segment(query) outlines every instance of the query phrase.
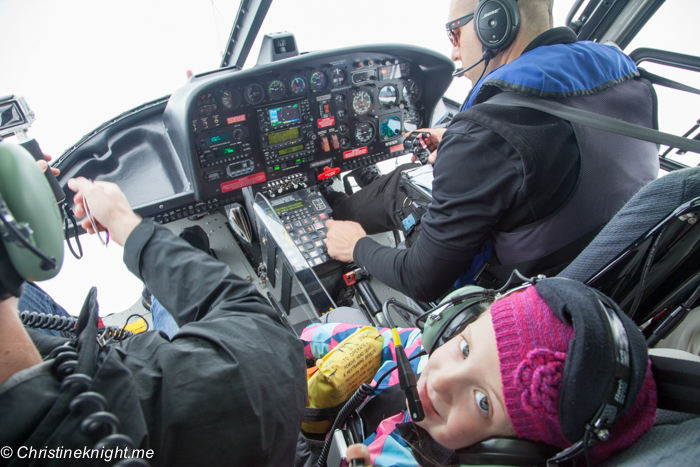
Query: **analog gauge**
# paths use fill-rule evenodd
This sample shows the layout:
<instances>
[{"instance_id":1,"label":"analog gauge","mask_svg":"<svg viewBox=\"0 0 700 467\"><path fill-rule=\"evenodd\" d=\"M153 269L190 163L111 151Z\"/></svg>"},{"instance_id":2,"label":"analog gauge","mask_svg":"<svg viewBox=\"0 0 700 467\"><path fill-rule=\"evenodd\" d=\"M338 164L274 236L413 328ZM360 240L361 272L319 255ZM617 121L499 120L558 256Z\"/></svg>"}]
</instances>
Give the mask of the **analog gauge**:
<instances>
[{"instance_id":1,"label":"analog gauge","mask_svg":"<svg viewBox=\"0 0 700 467\"><path fill-rule=\"evenodd\" d=\"M245 88L244 96L246 100L249 104L255 105L260 103L264 98L264 91L261 85L256 83L252 83Z\"/></svg>"},{"instance_id":2,"label":"analog gauge","mask_svg":"<svg viewBox=\"0 0 700 467\"><path fill-rule=\"evenodd\" d=\"M398 94L396 86L392 85L386 85L380 89L378 96L378 101L383 104L390 106L396 104Z\"/></svg>"},{"instance_id":3,"label":"analog gauge","mask_svg":"<svg viewBox=\"0 0 700 467\"><path fill-rule=\"evenodd\" d=\"M420 126L422 122L420 115L417 111L413 110L409 110L404 120L404 127L405 131L410 132L417 130Z\"/></svg>"},{"instance_id":4,"label":"analog gauge","mask_svg":"<svg viewBox=\"0 0 700 467\"><path fill-rule=\"evenodd\" d=\"M283 99L286 95L286 88L284 84L281 80L272 80L268 85L268 94L271 100L278 100Z\"/></svg>"},{"instance_id":5,"label":"analog gauge","mask_svg":"<svg viewBox=\"0 0 700 467\"><path fill-rule=\"evenodd\" d=\"M339 119L343 119L347 116L347 112L346 110L341 108L337 110L336 115Z\"/></svg>"},{"instance_id":6,"label":"analog gauge","mask_svg":"<svg viewBox=\"0 0 700 467\"><path fill-rule=\"evenodd\" d=\"M327 85L327 77L325 73L321 71L316 71L311 75L310 82L310 89L313 91L319 91L325 89Z\"/></svg>"},{"instance_id":7,"label":"analog gauge","mask_svg":"<svg viewBox=\"0 0 700 467\"><path fill-rule=\"evenodd\" d=\"M419 83L411 79L408 79L405 84L403 88L403 98L407 103L412 104L417 102L421 95L421 87Z\"/></svg>"},{"instance_id":8,"label":"analog gauge","mask_svg":"<svg viewBox=\"0 0 700 467\"><path fill-rule=\"evenodd\" d=\"M338 126L338 131L343 134L347 133L349 131L349 127L348 124L344 123L343 123Z\"/></svg>"},{"instance_id":9,"label":"analog gauge","mask_svg":"<svg viewBox=\"0 0 700 467\"><path fill-rule=\"evenodd\" d=\"M369 112L372 106L372 96L367 90L363 90L356 93L353 98L352 103L353 110L359 115L363 115Z\"/></svg>"},{"instance_id":10,"label":"analog gauge","mask_svg":"<svg viewBox=\"0 0 700 467\"><path fill-rule=\"evenodd\" d=\"M343 69L339 68L334 68L332 71L331 75L332 81L334 87L338 87L343 85L345 81L346 77L346 75Z\"/></svg>"},{"instance_id":11,"label":"analog gauge","mask_svg":"<svg viewBox=\"0 0 700 467\"><path fill-rule=\"evenodd\" d=\"M343 107L346 105L346 97L344 93L339 93L341 94L337 94L334 99L337 105Z\"/></svg>"},{"instance_id":12,"label":"analog gauge","mask_svg":"<svg viewBox=\"0 0 700 467\"><path fill-rule=\"evenodd\" d=\"M302 76L298 76L293 78L290 84L290 90L293 95L300 95L306 92L307 86L306 80Z\"/></svg>"},{"instance_id":13,"label":"analog gauge","mask_svg":"<svg viewBox=\"0 0 700 467\"><path fill-rule=\"evenodd\" d=\"M383 140L387 140L395 137L401 135L401 121L399 117L395 115L391 115L383 118L380 124L380 133Z\"/></svg>"},{"instance_id":14,"label":"analog gauge","mask_svg":"<svg viewBox=\"0 0 700 467\"><path fill-rule=\"evenodd\" d=\"M226 90L222 92L221 98L223 106L228 109L234 109L240 106L241 102L241 98L240 94L236 91L232 90Z\"/></svg>"},{"instance_id":15,"label":"analog gauge","mask_svg":"<svg viewBox=\"0 0 700 467\"><path fill-rule=\"evenodd\" d=\"M347 137L341 137L339 141L340 146L344 149L350 146L350 139Z\"/></svg>"},{"instance_id":16,"label":"analog gauge","mask_svg":"<svg viewBox=\"0 0 700 467\"><path fill-rule=\"evenodd\" d=\"M355 137L356 141L360 144L366 144L370 142L374 139L375 133L375 128L372 123L367 121L363 121L358 124L355 129Z\"/></svg>"}]
</instances>

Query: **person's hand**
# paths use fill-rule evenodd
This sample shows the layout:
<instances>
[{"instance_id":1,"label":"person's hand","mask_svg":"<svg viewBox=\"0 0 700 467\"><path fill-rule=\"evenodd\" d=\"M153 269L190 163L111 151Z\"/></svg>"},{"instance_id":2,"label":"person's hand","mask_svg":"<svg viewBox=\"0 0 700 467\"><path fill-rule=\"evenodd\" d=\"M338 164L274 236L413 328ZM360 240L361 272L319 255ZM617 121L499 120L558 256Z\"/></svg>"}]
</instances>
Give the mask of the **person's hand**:
<instances>
[{"instance_id":1,"label":"person's hand","mask_svg":"<svg viewBox=\"0 0 700 467\"><path fill-rule=\"evenodd\" d=\"M361 459L363 462L362 466L372 466L371 462L370 453L368 447L363 444L353 444L347 448L346 454L346 458L349 465L352 465L352 461L356 459Z\"/></svg>"},{"instance_id":2,"label":"person's hand","mask_svg":"<svg viewBox=\"0 0 700 467\"><path fill-rule=\"evenodd\" d=\"M325 225L328 229L327 240L328 254L333 258L345 262L353 261L353 251L358 240L368 235L366 233L359 223L351 221L346 221L328 220Z\"/></svg>"},{"instance_id":3,"label":"person's hand","mask_svg":"<svg viewBox=\"0 0 700 467\"><path fill-rule=\"evenodd\" d=\"M84 200L88 200L89 209L97 225L98 230L102 231L107 230L113 240L118 244L123 246L127 238L141 221L141 217L133 212L126 197L119 187L114 183L98 181L94 182L81 177L68 181L68 187L76 193L73 199L75 206L75 214L79 217L86 216ZM81 226L91 234L96 233L89 219L86 217L81 220Z\"/></svg>"},{"instance_id":4,"label":"person's hand","mask_svg":"<svg viewBox=\"0 0 700 467\"><path fill-rule=\"evenodd\" d=\"M437 128L433 129L427 128L419 129L414 132L428 132L431 136L429 140L425 141L427 148L430 152L428 159L428 163L434 164L437 156L437 149L440 142L447 128ZM417 162L416 156L412 156L412 161Z\"/></svg>"},{"instance_id":5,"label":"person's hand","mask_svg":"<svg viewBox=\"0 0 700 467\"><path fill-rule=\"evenodd\" d=\"M37 161L37 165L41 170L44 174L46 170L49 166L47 161L53 160L51 156L47 154L43 154L46 160L44 161L41 160ZM60 170L56 168L51 167L51 170L56 177L60 174Z\"/></svg>"}]
</instances>

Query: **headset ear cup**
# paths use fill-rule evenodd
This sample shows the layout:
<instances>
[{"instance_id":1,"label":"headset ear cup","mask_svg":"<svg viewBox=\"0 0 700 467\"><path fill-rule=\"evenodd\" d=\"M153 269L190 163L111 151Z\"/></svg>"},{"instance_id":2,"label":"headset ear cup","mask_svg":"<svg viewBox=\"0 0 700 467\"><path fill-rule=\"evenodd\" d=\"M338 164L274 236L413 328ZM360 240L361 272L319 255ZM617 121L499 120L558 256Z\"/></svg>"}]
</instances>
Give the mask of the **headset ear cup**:
<instances>
[{"instance_id":1,"label":"headset ear cup","mask_svg":"<svg viewBox=\"0 0 700 467\"><path fill-rule=\"evenodd\" d=\"M506 47L511 44L517 35L520 25L520 14L515 0L480 0L476 7L474 19L474 26L476 34L482 45L484 51L491 50L495 51Z\"/></svg>"},{"instance_id":2,"label":"headset ear cup","mask_svg":"<svg viewBox=\"0 0 700 467\"><path fill-rule=\"evenodd\" d=\"M477 317L487 308L484 305L485 289L481 287L472 285L468 285L457 290L448 295L442 300L441 305L461 296L472 295L458 304L448 306L438 314L429 316L426 321L422 333L422 345L425 351L430 354L437 348L443 344L453 329L461 323L472 318Z\"/></svg>"},{"instance_id":3,"label":"headset ear cup","mask_svg":"<svg viewBox=\"0 0 700 467\"><path fill-rule=\"evenodd\" d=\"M56 275L60 269L63 259L63 234L61 216L53 193L47 180L28 151L20 146L0 141L0 197L19 226L28 226L31 232L26 239L42 252L56 260L56 267L52 269L42 267L43 261L27 248L3 239L5 254L13 268L22 279L28 281L38 281L50 279ZM9 276L7 278L3 275L0 280L13 282ZM0 230L4 230L4 224L0 223Z\"/></svg>"}]
</instances>

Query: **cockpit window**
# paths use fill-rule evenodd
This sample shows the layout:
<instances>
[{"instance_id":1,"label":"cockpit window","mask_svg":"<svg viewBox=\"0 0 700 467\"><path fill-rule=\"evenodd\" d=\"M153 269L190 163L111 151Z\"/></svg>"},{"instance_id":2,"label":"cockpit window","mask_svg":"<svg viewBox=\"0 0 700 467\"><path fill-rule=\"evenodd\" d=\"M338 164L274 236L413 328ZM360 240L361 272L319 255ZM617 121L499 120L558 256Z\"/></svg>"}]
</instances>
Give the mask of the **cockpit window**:
<instances>
[{"instance_id":1,"label":"cockpit window","mask_svg":"<svg viewBox=\"0 0 700 467\"><path fill-rule=\"evenodd\" d=\"M271 6L245 64L244 68L253 67L257 61L263 34L286 31L294 33L299 51L306 52L365 44L389 43L408 44L423 47L449 57L452 46L446 37L444 25L448 18L448 2L427 3L423 0L406 0L399 2L391 2L371 0L358 0L351 3L322 0L303 0L294 2L274 1ZM460 103L464 100L472 84L465 78L453 80L445 96ZM553 16L555 26L562 26L574 0L555 0Z\"/></svg>"},{"instance_id":2,"label":"cockpit window","mask_svg":"<svg viewBox=\"0 0 700 467\"><path fill-rule=\"evenodd\" d=\"M42 2L38 9L35 2L0 1L0 30L6 39L0 48L0 61L3 65L3 75L0 84L0 96L11 94L24 96L37 117L29 133L38 140L44 151L56 157L101 124L130 109L170 94L187 82L187 70L192 70L195 74L218 68L240 1L205 0L181 2L158 0L145 2L108 0L97 2L90 0L74 0L68 6L62 2Z\"/></svg>"},{"instance_id":3,"label":"cockpit window","mask_svg":"<svg viewBox=\"0 0 700 467\"><path fill-rule=\"evenodd\" d=\"M691 38L693 31L697 31L697 19L700 14L700 4L695 0L676 0L665 2L648 22L626 49L627 54L641 48L650 48L690 55L698 55L697 41ZM656 85L656 89L659 105L659 130L679 135L683 135L695 128L689 136L697 135L700 131L698 127L700 120L700 95ZM649 72L700 90L700 71L692 71L645 61L637 65ZM665 157L689 166L697 166L700 162L700 155L691 152L683 153L673 149ZM661 147L661 154L666 153L666 147Z\"/></svg>"}]
</instances>

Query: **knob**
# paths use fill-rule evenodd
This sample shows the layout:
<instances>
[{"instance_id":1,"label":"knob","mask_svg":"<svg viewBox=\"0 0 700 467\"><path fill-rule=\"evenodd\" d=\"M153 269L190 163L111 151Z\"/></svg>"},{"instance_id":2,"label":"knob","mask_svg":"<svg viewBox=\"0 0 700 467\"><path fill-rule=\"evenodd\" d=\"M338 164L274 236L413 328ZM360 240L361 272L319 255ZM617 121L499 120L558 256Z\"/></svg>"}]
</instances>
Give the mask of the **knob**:
<instances>
[{"instance_id":1,"label":"knob","mask_svg":"<svg viewBox=\"0 0 700 467\"><path fill-rule=\"evenodd\" d=\"M316 140L317 136L314 132L311 131L306 134L307 139L312 140Z\"/></svg>"},{"instance_id":2,"label":"knob","mask_svg":"<svg viewBox=\"0 0 700 467\"><path fill-rule=\"evenodd\" d=\"M232 133L234 139L238 140L242 139L243 135L243 131L240 129L235 129Z\"/></svg>"}]
</instances>

